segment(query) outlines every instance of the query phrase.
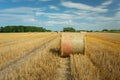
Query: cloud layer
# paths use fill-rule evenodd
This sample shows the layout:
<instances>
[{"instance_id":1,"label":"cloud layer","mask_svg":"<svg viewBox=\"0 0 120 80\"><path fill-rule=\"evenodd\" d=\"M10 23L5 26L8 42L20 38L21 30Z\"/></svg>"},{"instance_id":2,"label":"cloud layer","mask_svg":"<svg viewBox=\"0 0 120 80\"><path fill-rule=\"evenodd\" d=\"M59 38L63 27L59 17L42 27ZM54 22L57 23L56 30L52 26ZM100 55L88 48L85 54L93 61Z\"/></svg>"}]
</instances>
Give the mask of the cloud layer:
<instances>
[{"instance_id":1,"label":"cloud layer","mask_svg":"<svg viewBox=\"0 0 120 80\"><path fill-rule=\"evenodd\" d=\"M109 7L113 2L113 0L107 0L99 5L95 6L90 5L81 3L76 3L72 1L65 1L61 0L58 4L50 4L45 6L39 7L31 7L24 6L14 7L10 8L0 9L0 20L1 26L4 25L29 25L44 26L48 28L50 28L54 30L60 30L64 27L68 27L69 26L74 27L77 29L85 29L92 30L90 29L97 30L106 28L109 29L120 29L120 13L119 6L116 10L114 8L113 12L114 10L117 12L114 12L114 14L110 16L106 16L108 15L111 9L107 7ZM49 2L53 0L51 0L36 0L39 2ZM34 0L26 0L29 1L36 1ZM10 0L13 1L15 2L15 0ZM55 28L56 27L58 28Z\"/></svg>"}]
</instances>

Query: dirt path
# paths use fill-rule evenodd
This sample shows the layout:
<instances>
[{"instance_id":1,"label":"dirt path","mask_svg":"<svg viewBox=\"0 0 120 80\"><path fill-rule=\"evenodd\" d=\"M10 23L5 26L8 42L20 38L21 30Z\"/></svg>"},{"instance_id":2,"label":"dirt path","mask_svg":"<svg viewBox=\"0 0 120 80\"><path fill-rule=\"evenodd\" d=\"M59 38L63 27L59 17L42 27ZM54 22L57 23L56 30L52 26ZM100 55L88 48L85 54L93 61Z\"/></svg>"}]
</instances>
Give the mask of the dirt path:
<instances>
[{"instance_id":1,"label":"dirt path","mask_svg":"<svg viewBox=\"0 0 120 80\"><path fill-rule=\"evenodd\" d=\"M56 71L56 74L54 80L71 80L71 76L70 65L70 57L65 57L67 58L60 58L60 60L58 68Z\"/></svg>"},{"instance_id":2,"label":"dirt path","mask_svg":"<svg viewBox=\"0 0 120 80\"><path fill-rule=\"evenodd\" d=\"M15 61L12 63L8 65L2 69L0 71L0 80L2 80L3 79L5 74L10 72L14 69L18 67L20 65L26 61L31 57L38 53L39 52L37 51L42 52L43 49L49 46L54 43L54 40L56 40L58 36L55 37L47 42L42 44L41 46L33 50L24 56L23 56L16 61Z\"/></svg>"}]
</instances>

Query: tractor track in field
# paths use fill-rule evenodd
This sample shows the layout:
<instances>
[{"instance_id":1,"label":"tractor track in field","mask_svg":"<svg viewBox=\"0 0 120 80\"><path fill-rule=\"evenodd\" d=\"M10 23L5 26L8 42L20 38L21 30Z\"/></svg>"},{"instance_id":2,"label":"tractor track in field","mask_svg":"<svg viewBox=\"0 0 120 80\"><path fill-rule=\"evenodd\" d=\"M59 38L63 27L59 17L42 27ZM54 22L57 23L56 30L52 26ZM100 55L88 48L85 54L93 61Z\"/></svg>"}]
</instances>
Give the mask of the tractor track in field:
<instances>
[{"instance_id":1,"label":"tractor track in field","mask_svg":"<svg viewBox=\"0 0 120 80\"><path fill-rule=\"evenodd\" d=\"M70 57L62 58L61 56L59 63L58 69L56 70L56 74L54 80L71 80L71 75L70 62Z\"/></svg>"},{"instance_id":2,"label":"tractor track in field","mask_svg":"<svg viewBox=\"0 0 120 80\"><path fill-rule=\"evenodd\" d=\"M5 74L10 72L16 68L23 63L29 59L31 58L29 57L35 56L33 55L37 54L38 50L40 52L41 50L41 53L44 49L52 44L53 41L54 43L55 38L56 40L58 36L57 36L52 39L44 43L39 47L33 50L27 54L23 56L17 60L12 62L12 63L9 64L5 67L1 69L0 70L0 80L4 80L3 79L5 75Z\"/></svg>"}]
</instances>

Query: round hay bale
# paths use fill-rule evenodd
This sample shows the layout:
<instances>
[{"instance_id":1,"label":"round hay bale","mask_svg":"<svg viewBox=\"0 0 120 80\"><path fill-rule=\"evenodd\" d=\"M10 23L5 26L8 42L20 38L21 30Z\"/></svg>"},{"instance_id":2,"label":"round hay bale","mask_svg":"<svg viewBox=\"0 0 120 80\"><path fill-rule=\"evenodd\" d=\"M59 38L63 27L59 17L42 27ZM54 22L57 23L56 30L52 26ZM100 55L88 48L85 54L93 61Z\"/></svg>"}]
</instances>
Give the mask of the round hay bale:
<instances>
[{"instance_id":1,"label":"round hay bale","mask_svg":"<svg viewBox=\"0 0 120 80\"><path fill-rule=\"evenodd\" d=\"M84 35L79 33L62 33L61 38L61 56L69 56L70 54L77 53L82 53L83 55L84 51Z\"/></svg>"}]
</instances>

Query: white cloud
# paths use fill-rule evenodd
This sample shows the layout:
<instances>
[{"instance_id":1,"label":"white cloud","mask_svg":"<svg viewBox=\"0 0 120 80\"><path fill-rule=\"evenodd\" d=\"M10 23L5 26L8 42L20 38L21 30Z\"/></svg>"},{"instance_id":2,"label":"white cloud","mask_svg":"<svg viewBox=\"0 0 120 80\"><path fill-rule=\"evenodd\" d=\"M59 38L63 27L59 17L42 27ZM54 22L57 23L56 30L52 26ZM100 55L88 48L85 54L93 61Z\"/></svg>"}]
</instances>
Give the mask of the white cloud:
<instances>
[{"instance_id":1,"label":"white cloud","mask_svg":"<svg viewBox=\"0 0 120 80\"><path fill-rule=\"evenodd\" d=\"M34 22L37 21L33 18L36 16L33 16L37 13L35 12L42 11L42 9L38 8L24 7L20 7L16 8L2 9L0 11L0 19L1 17L0 21L1 23L8 22L16 22L17 21L22 23L23 22L28 22L26 23L30 22Z\"/></svg>"},{"instance_id":2,"label":"white cloud","mask_svg":"<svg viewBox=\"0 0 120 80\"><path fill-rule=\"evenodd\" d=\"M22 15L18 14L20 15L16 14L0 14L0 19L1 17L0 21L1 25L3 23L9 23L7 22L11 23L18 22L16 23L21 23L26 21L28 23L34 20L31 20L35 18L34 17L33 15Z\"/></svg>"},{"instance_id":3,"label":"white cloud","mask_svg":"<svg viewBox=\"0 0 120 80\"><path fill-rule=\"evenodd\" d=\"M106 7L110 5L110 3L111 5L113 1L112 0L108 0L104 2L99 6L93 7L85 4L79 3L74 3L70 1L62 1L61 3L64 7L71 8L68 10L63 12L65 12L65 13L74 15L75 16L70 18L72 19L76 19L81 21L82 18L82 21L91 22L91 23L100 22L108 22L109 23L111 21L115 20L116 17L117 19L116 20L120 19L118 16L120 16L118 12L116 14L117 17L114 16L112 17L113 16L109 17L105 16L102 14L98 14L101 13L105 13L109 10L104 7ZM76 10L74 12L74 9L78 9Z\"/></svg>"},{"instance_id":4,"label":"white cloud","mask_svg":"<svg viewBox=\"0 0 120 80\"><path fill-rule=\"evenodd\" d=\"M61 13L52 13L40 12L36 12L36 16L42 16L40 15L45 16L48 18L53 19L65 20L76 19L80 18L79 17L79 16L73 14Z\"/></svg>"},{"instance_id":5,"label":"white cloud","mask_svg":"<svg viewBox=\"0 0 120 80\"><path fill-rule=\"evenodd\" d=\"M78 20L76 21L81 21L96 22L106 21L110 21L114 20L115 17L108 17L101 15L98 14L94 12L84 11L79 11L81 10L75 11L77 12L71 11L69 9L69 13L68 11L64 11L67 13L50 13L40 12L36 12L36 16L41 16L41 15L46 17L52 20L57 20L66 21L66 20L70 22L71 21ZM118 13L115 15L119 16Z\"/></svg>"},{"instance_id":6,"label":"white cloud","mask_svg":"<svg viewBox=\"0 0 120 80\"><path fill-rule=\"evenodd\" d=\"M25 18L21 21L28 23L29 22L37 22L37 20L33 18Z\"/></svg>"},{"instance_id":7,"label":"white cloud","mask_svg":"<svg viewBox=\"0 0 120 80\"><path fill-rule=\"evenodd\" d=\"M49 18L56 19L67 19L65 20L70 19L74 19L75 17L75 15L71 14L59 13L47 13L47 15Z\"/></svg>"},{"instance_id":8,"label":"white cloud","mask_svg":"<svg viewBox=\"0 0 120 80\"><path fill-rule=\"evenodd\" d=\"M19 7L15 8L11 8L5 9L2 10L1 8L0 13L18 13L21 14L19 13L25 14L29 14L33 13L37 11L41 11L44 10L40 8L36 8L26 7Z\"/></svg>"},{"instance_id":9,"label":"white cloud","mask_svg":"<svg viewBox=\"0 0 120 80\"><path fill-rule=\"evenodd\" d=\"M33 18L29 19L27 20L33 22L37 21Z\"/></svg>"},{"instance_id":10,"label":"white cloud","mask_svg":"<svg viewBox=\"0 0 120 80\"><path fill-rule=\"evenodd\" d=\"M116 21L120 21L120 11L119 11L115 14L114 19Z\"/></svg>"},{"instance_id":11,"label":"white cloud","mask_svg":"<svg viewBox=\"0 0 120 80\"><path fill-rule=\"evenodd\" d=\"M99 6L97 7L101 8L105 8L111 4L112 4L113 0L108 0L104 2Z\"/></svg>"},{"instance_id":12,"label":"white cloud","mask_svg":"<svg viewBox=\"0 0 120 80\"><path fill-rule=\"evenodd\" d=\"M78 26L79 24L75 22L68 20L69 21L65 20L67 21L59 20L52 20L50 21L43 22L40 24L48 26Z\"/></svg>"},{"instance_id":13,"label":"white cloud","mask_svg":"<svg viewBox=\"0 0 120 80\"><path fill-rule=\"evenodd\" d=\"M108 5L112 4L113 1L112 0L108 0L100 5L104 6L108 6Z\"/></svg>"},{"instance_id":14,"label":"white cloud","mask_svg":"<svg viewBox=\"0 0 120 80\"><path fill-rule=\"evenodd\" d=\"M43 12L36 12L35 15L38 16L46 14Z\"/></svg>"},{"instance_id":15,"label":"white cloud","mask_svg":"<svg viewBox=\"0 0 120 80\"><path fill-rule=\"evenodd\" d=\"M80 3L74 3L70 1L62 1L61 5L65 6L64 7L77 9L82 10L90 11L99 12L107 12L109 10L107 9L102 8L98 7L95 7L84 4Z\"/></svg>"},{"instance_id":16,"label":"white cloud","mask_svg":"<svg viewBox=\"0 0 120 80\"><path fill-rule=\"evenodd\" d=\"M53 5L50 5L49 8L55 10L59 10L59 8Z\"/></svg>"}]
</instances>

